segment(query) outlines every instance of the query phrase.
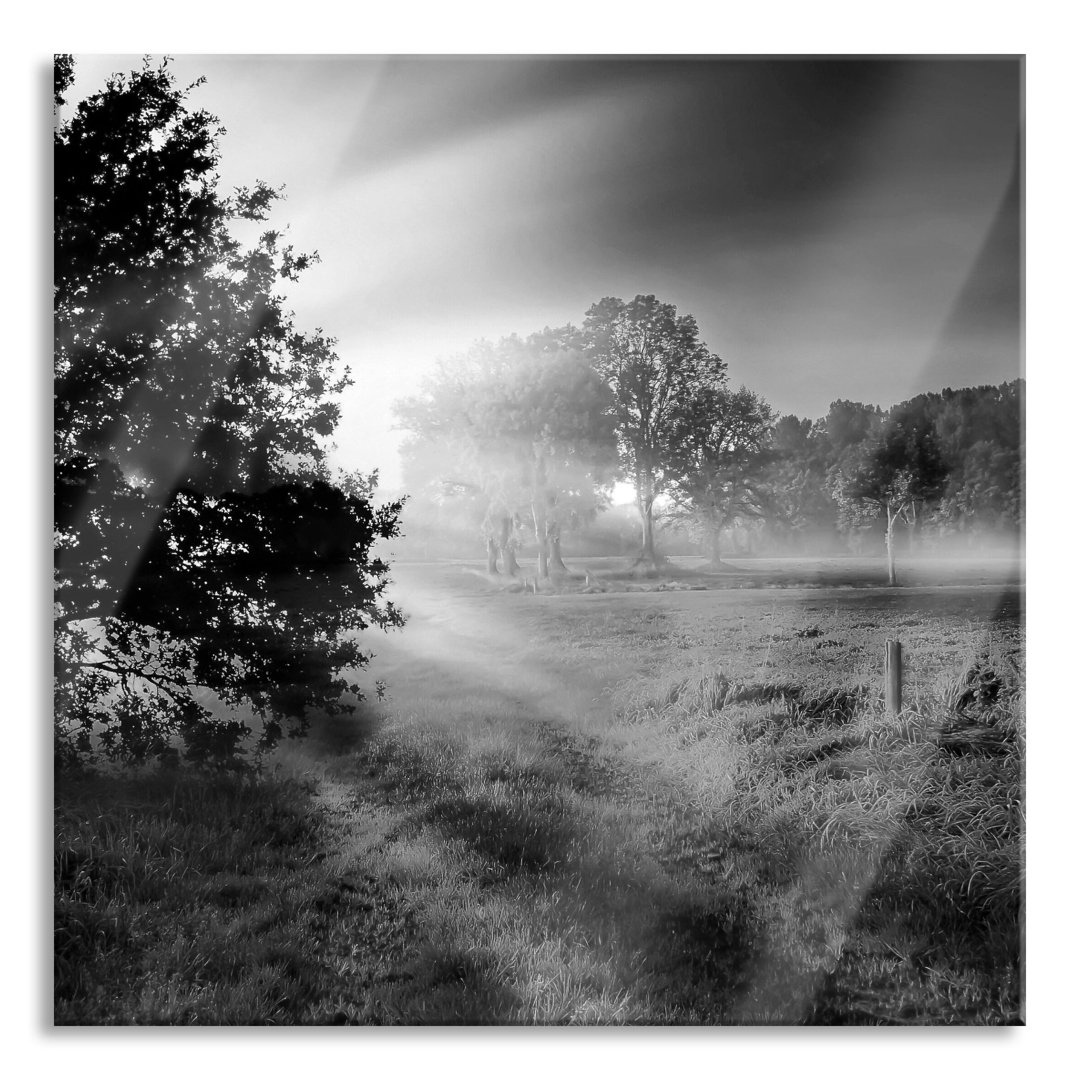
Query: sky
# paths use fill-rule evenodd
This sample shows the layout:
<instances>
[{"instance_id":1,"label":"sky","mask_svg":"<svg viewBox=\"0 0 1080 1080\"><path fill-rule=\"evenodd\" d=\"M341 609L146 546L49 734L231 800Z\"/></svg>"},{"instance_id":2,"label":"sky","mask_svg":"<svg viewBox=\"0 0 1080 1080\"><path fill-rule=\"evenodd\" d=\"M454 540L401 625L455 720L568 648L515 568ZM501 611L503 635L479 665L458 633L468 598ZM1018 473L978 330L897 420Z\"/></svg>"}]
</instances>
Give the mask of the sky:
<instances>
[{"instance_id":1,"label":"sky","mask_svg":"<svg viewBox=\"0 0 1080 1080\"><path fill-rule=\"evenodd\" d=\"M344 397L334 462L348 468L378 469L388 493L400 483L392 402L412 392L437 359L463 352L473 341L575 322L601 297L652 293L697 318L703 341L728 362L730 380L760 393L779 412L817 418L839 397L888 406L920 392L1010 380L1021 374L1022 65L1018 59L802 59L657 57L177 55L171 65L183 85L205 76L190 101L221 119L222 188L264 180L286 191L270 224L288 227L289 241L322 257L288 296L300 327L330 332L356 381ZM138 66L138 56L78 55L75 99L99 88L108 74Z\"/></svg>"}]
</instances>

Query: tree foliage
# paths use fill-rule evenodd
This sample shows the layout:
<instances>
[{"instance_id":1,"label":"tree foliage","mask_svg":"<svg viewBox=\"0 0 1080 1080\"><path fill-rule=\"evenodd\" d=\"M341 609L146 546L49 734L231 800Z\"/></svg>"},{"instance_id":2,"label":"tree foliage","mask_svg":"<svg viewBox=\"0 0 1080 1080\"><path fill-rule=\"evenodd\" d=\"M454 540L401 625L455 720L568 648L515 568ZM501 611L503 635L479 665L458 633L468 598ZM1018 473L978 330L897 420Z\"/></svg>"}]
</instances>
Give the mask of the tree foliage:
<instances>
[{"instance_id":1,"label":"tree foliage","mask_svg":"<svg viewBox=\"0 0 1080 1080\"><path fill-rule=\"evenodd\" d=\"M920 395L885 412L880 406L838 398L818 421L789 415L776 419L766 401L746 388L730 389L725 365L698 341L695 321L648 296L629 303L609 298L592 307L581 330L571 326L493 344L480 342L464 357L439 369L420 395L401 404L398 415L412 435L403 448L407 489L415 495L412 518L450 554L464 522L470 535L483 532L488 540L488 570L517 570L515 551L530 538L536 542L540 578L559 565L558 538L567 521L581 524L605 504L597 494L616 473L635 482L642 541L636 565L657 565L652 533L654 511L665 524L704 544L714 561L741 545L760 552L833 553L846 547L860 551L870 535L882 528L890 552L896 523L907 525L909 544L930 543L956 532L975 542L982 536L1016 537L1023 524L1022 382ZM581 350L596 374L585 370Z\"/></svg>"},{"instance_id":2,"label":"tree foliage","mask_svg":"<svg viewBox=\"0 0 1080 1080\"><path fill-rule=\"evenodd\" d=\"M722 534L734 526L762 523L771 513L772 503L767 474L773 459L771 449L773 411L762 398L744 387L737 389L706 387L679 416L677 437L684 445L684 468L671 485L672 505L664 514L664 519L689 525L693 533L706 539L714 562L719 562Z\"/></svg>"},{"instance_id":3,"label":"tree foliage","mask_svg":"<svg viewBox=\"0 0 1080 1080\"><path fill-rule=\"evenodd\" d=\"M482 519L490 571L497 571L497 553L502 555L504 572L516 572L517 531L528 527L538 548L537 577L545 578L562 567L560 544L563 529L589 521L604 504L614 469L614 446L605 385L575 346L570 328L560 331L546 330L523 339L512 335L495 343L479 341L465 355L443 365L427 379L420 394L397 404L399 423L413 434L405 453L414 475L425 472L438 491L472 500Z\"/></svg>"},{"instance_id":4,"label":"tree foliage","mask_svg":"<svg viewBox=\"0 0 1080 1080\"><path fill-rule=\"evenodd\" d=\"M943 390L940 394L920 395L928 402L949 473L948 485L931 520L944 535L961 534L973 542L980 537L1009 535L1023 527L1025 515L1024 500L1024 458L1023 429L1024 385L1020 379L1002 385Z\"/></svg>"},{"instance_id":5,"label":"tree foliage","mask_svg":"<svg viewBox=\"0 0 1080 1080\"><path fill-rule=\"evenodd\" d=\"M829 465L829 444L823 430L823 422L815 423L790 414L778 419L772 428L770 454L764 481L767 510L764 521L764 528L771 542L782 551L828 550L836 539L836 507L829 495L827 480Z\"/></svg>"},{"instance_id":6,"label":"tree foliage","mask_svg":"<svg viewBox=\"0 0 1080 1080\"><path fill-rule=\"evenodd\" d=\"M898 483L909 473L911 497L905 500L895 493L893 501L903 506L898 519L907 524L910 536L932 540L959 534L972 544L982 539L1018 538L1024 523L1023 470L1023 381L1017 379L1010 383L921 394L892 408L880 421L880 446L867 439L834 450L830 464L833 493L839 496L840 521L851 522L879 516L887 522L886 502L879 497L853 504L843 493L855 490L848 482L865 471L868 453L876 454L882 463L890 462Z\"/></svg>"},{"instance_id":7,"label":"tree foliage","mask_svg":"<svg viewBox=\"0 0 1080 1080\"><path fill-rule=\"evenodd\" d=\"M885 516L889 582L895 585L894 526L901 517L914 528L926 505L941 496L949 474L932 422L921 402L914 400L895 407L880 429L852 447L832 474L833 493L842 519L857 524Z\"/></svg>"},{"instance_id":8,"label":"tree foliage","mask_svg":"<svg viewBox=\"0 0 1080 1080\"><path fill-rule=\"evenodd\" d=\"M344 710L343 692L361 693L353 673L367 662L353 633L370 625L398 626L402 615L383 598L389 567L371 554L374 541L395 535L400 503L376 508L363 484L334 484L325 463L327 441L340 417L334 397L352 382L325 334L298 331L280 293L316 258L297 253L269 228L247 249L232 234L234 222L264 222L279 194L261 183L225 198L217 190L219 122L187 104L194 87L178 88L167 64L115 76L56 125L55 142L54 386L56 731L58 752L67 757L100 751L135 761L185 754L199 760L234 757L257 728L259 747L306 728L308 709ZM74 73L70 57L57 60L55 100L62 107Z\"/></svg>"}]
</instances>

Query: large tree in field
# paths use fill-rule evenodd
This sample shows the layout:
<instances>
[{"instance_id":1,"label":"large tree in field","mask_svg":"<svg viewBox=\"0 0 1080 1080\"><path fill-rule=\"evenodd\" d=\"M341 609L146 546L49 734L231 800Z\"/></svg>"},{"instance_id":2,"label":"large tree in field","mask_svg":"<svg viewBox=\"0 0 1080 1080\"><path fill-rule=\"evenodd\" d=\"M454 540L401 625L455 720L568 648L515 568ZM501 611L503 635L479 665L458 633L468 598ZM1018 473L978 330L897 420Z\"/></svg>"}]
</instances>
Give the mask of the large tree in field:
<instances>
[{"instance_id":1,"label":"large tree in field","mask_svg":"<svg viewBox=\"0 0 1080 1080\"><path fill-rule=\"evenodd\" d=\"M663 518L686 525L708 542L712 564L720 564L723 533L734 526L760 522L769 515L771 504L768 469L772 459L770 445L774 415L766 401L743 386L735 391L726 388L705 390L692 401L678 419L680 441L684 447L685 459L683 472L675 478L671 490L672 505Z\"/></svg>"},{"instance_id":2,"label":"large tree in field","mask_svg":"<svg viewBox=\"0 0 1080 1080\"><path fill-rule=\"evenodd\" d=\"M364 483L336 484L325 465L326 441L338 422L337 394L352 382L323 332L299 332L280 294L310 263L268 228L250 249L233 239L233 222L264 222L278 194L261 183L225 197L217 188L219 122L187 104L194 87L179 88L165 63L118 75L64 116L74 68L68 56L56 63L54 298L55 722L58 755L67 759L101 752L126 760L235 758L254 733L262 747L306 728L309 709L344 710L344 692L360 693L353 673L367 662L354 631L400 624L401 616L383 597L388 567L371 553L374 541L394 535L399 506L374 507Z\"/></svg>"},{"instance_id":3,"label":"large tree in field","mask_svg":"<svg viewBox=\"0 0 1080 1080\"><path fill-rule=\"evenodd\" d=\"M927 505L941 496L949 475L932 422L918 402L907 402L894 408L880 430L854 446L832 472L831 489L842 519L854 523L869 523L884 517L889 586L897 583L895 565L895 524L901 520L913 526Z\"/></svg>"},{"instance_id":4,"label":"large tree in field","mask_svg":"<svg viewBox=\"0 0 1080 1080\"><path fill-rule=\"evenodd\" d=\"M582 327L587 355L610 387L622 475L634 485L642 532L641 551L636 564L649 572L659 565L654 542L654 514L657 497L667 493L686 471L688 448L679 419L691 410L697 397L722 389L726 382L726 364L700 341L696 320L691 315L679 315L672 304L660 302L653 295L639 295L629 302L609 297L594 305L587 313Z\"/></svg>"},{"instance_id":5,"label":"large tree in field","mask_svg":"<svg viewBox=\"0 0 1080 1080\"><path fill-rule=\"evenodd\" d=\"M516 528L527 528L537 546L537 578L545 579L565 569L561 555L562 529L587 522L605 503L616 465L606 386L579 351L574 348L571 332L547 330L524 339L512 336L495 343L479 342L464 356L442 366L426 380L421 394L397 404L398 419L413 435L405 450L407 462L413 466L426 458L429 475L447 492L453 492L482 508L489 572L497 572L497 556L502 553L504 573L518 570L512 539Z\"/></svg>"}]
</instances>

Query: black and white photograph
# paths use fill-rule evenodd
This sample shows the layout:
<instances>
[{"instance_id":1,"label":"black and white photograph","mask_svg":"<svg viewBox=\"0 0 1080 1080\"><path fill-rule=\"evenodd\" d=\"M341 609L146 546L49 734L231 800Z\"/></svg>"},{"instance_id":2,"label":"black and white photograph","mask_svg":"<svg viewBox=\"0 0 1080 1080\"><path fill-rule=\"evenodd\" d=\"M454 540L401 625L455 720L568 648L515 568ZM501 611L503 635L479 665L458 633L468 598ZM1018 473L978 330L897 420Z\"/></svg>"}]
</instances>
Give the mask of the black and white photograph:
<instances>
[{"instance_id":1,"label":"black and white photograph","mask_svg":"<svg viewBox=\"0 0 1080 1080\"><path fill-rule=\"evenodd\" d=\"M56 1027L1013 1027L1026 1025L1026 679L1025 56L1021 53L248 53L56 52L51 63L52 638L50 1023Z\"/></svg>"}]
</instances>

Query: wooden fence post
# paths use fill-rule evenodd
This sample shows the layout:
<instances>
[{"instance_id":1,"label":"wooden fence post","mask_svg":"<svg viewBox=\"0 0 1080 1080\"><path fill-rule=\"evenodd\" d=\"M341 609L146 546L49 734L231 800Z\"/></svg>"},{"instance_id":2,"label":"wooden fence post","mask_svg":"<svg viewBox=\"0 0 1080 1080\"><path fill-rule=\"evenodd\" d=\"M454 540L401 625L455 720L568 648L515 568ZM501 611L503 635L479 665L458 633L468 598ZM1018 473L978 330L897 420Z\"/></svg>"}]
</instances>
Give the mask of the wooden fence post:
<instances>
[{"instance_id":1,"label":"wooden fence post","mask_svg":"<svg viewBox=\"0 0 1080 1080\"><path fill-rule=\"evenodd\" d=\"M902 705L902 665L901 642L888 639L886 643L885 672L886 682L886 702L888 711L894 715L900 712Z\"/></svg>"}]
</instances>

